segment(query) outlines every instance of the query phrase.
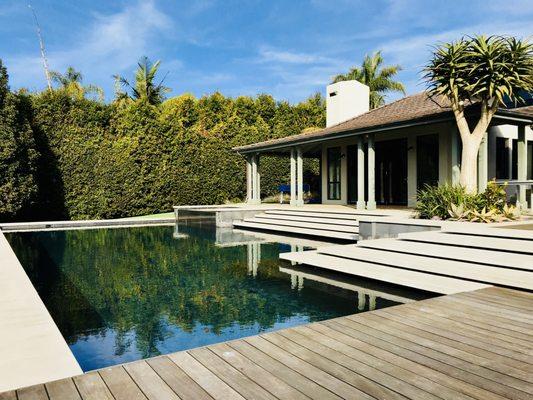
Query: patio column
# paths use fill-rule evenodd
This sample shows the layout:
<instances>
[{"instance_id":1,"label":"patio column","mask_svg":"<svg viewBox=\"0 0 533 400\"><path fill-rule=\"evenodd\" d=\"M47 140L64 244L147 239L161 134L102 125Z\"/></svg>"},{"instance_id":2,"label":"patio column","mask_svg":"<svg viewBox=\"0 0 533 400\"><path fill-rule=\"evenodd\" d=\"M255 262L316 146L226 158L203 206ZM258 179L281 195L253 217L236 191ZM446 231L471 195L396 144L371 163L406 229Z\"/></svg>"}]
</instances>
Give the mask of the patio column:
<instances>
[{"instance_id":1,"label":"patio column","mask_svg":"<svg viewBox=\"0 0 533 400\"><path fill-rule=\"evenodd\" d=\"M376 210L375 191L375 139L373 134L368 135L368 183L367 181L368 188L368 193L367 210Z\"/></svg>"},{"instance_id":2,"label":"patio column","mask_svg":"<svg viewBox=\"0 0 533 400\"><path fill-rule=\"evenodd\" d=\"M527 139L526 134L525 125L519 125L518 128L518 158L517 163L518 171L518 175L517 177L519 181L523 181L527 180ZM527 209L526 190L526 186L521 184L519 191L518 201L523 209Z\"/></svg>"},{"instance_id":3,"label":"patio column","mask_svg":"<svg viewBox=\"0 0 533 400\"><path fill-rule=\"evenodd\" d=\"M298 147L297 150L297 205L301 207L304 203L303 194L303 155L301 147Z\"/></svg>"},{"instance_id":4,"label":"patio column","mask_svg":"<svg viewBox=\"0 0 533 400\"><path fill-rule=\"evenodd\" d=\"M461 157L461 139L457 127L453 126L451 129L451 163L452 167L451 172L451 181L452 185L459 185L460 181Z\"/></svg>"},{"instance_id":5,"label":"patio column","mask_svg":"<svg viewBox=\"0 0 533 400\"><path fill-rule=\"evenodd\" d=\"M506 140L506 149L508 154L507 156L508 166L507 164L508 172L507 177L508 181L513 179L512 175L513 169L513 140L514 139L510 138Z\"/></svg>"},{"instance_id":6,"label":"patio column","mask_svg":"<svg viewBox=\"0 0 533 400\"><path fill-rule=\"evenodd\" d=\"M484 192L487 186L488 178L488 136L486 131L481 142L478 154L478 192Z\"/></svg>"},{"instance_id":7,"label":"patio column","mask_svg":"<svg viewBox=\"0 0 533 400\"><path fill-rule=\"evenodd\" d=\"M365 157L363 144L363 137L359 135L357 145L357 200L356 207L360 210L365 209L365 199L364 201L365 193Z\"/></svg>"},{"instance_id":8,"label":"patio column","mask_svg":"<svg viewBox=\"0 0 533 400\"><path fill-rule=\"evenodd\" d=\"M290 205L295 205L297 204L296 193L296 171L297 165L296 154L296 150L295 148L291 148L290 157L290 192Z\"/></svg>"},{"instance_id":9,"label":"patio column","mask_svg":"<svg viewBox=\"0 0 533 400\"><path fill-rule=\"evenodd\" d=\"M259 162L259 154L254 154L251 161L252 173L252 199L251 204L260 204L261 200L260 195L260 185Z\"/></svg>"},{"instance_id":10,"label":"patio column","mask_svg":"<svg viewBox=\"0 0 533 400\"><path fill-rule=\"evenodd\" d=\"M246 198L246 202L249 203L252 201L252 185L253 187L252 178L252 167L251 156L247 155L249 156L246 156L246 185L247 191Z\"/></svg>"}]
</instances>

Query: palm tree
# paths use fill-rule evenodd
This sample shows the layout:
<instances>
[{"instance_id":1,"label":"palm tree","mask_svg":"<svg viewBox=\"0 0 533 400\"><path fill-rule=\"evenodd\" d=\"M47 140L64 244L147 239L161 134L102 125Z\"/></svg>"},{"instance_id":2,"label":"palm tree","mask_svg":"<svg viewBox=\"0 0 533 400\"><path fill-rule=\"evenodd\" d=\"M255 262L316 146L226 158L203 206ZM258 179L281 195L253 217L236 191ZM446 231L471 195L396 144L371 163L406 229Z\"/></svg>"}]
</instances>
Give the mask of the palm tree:
<instances>
[{"instance_id":1,"label":"palm tree","mask_svg":"<svg viewBox=\"0 0 533 400\"><path fill-rule=\"evenodd\" d=\"M145 56L140 59L138 63L138 67L135 73L135 83L131 84L128 80L118 75L114 75L117 86L116 87L116 99L131 98L138 100L142 100L146 101L150 104L159 104L164 101L166 93L170 92L170 88L163 86L163 82L166 76L157 84L155 82L155 77L158 71L160 64L159 60L153 63ZM121 87L125 87L131 91L131 95L121 90Z\"/></svg>"},{"instance_id":2,"label":"palm tree","mask_svg":"<svg viewBox=\"0 0 533 400\"><path fill-rule=\"evenodd\" d=\"M348 73L338 75L334 77L332 83L349 80L356 80L370 87L370 110L379 107L385 104L385 92L400 92L405 94L405 88L403 84L391 78L402 69L400 65L382 66L384 60L380 51L376 51L372 56L366 55L361 66L352 67Z\"/></svg>"},{"instance_id":3,"label":"palm tree","mask_svg":"<svg viewBox=\"0 0 533 400\"><path fill-rule=\"evenodd\" d=\"M69 66L64 74L62 74L56 71L51 71L50 74L52 81L59 85L59 89L64 91L74 98L79 99L83 98L89 94L96 94L99 100L103 100L104 94L102 89L94 85L83 85L83 78L82 74L71 66Z\"/></svg>"}]
</instances>

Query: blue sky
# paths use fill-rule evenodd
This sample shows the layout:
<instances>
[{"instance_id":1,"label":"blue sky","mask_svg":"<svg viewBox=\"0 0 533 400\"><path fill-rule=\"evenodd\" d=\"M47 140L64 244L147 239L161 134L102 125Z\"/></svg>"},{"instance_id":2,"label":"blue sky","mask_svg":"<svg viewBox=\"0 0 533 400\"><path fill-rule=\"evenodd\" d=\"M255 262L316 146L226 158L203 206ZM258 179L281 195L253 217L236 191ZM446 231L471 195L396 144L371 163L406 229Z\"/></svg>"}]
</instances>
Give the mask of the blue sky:
<instances>
[{"instance_id":1,"label":"blue sky","mask_svg":"<svg viewBox=\"0 0 533 400\"><path fill-rule=\"evenodd\" d=\"M406 86L409 94L423 90L424 86L420 79L420 70L429 57L431 44L457 38L466 33L507 34L530 38L533 34L533 0L450 0L446 1L416 0L312 0L302 1L206 0L194 1L144 0L117 1L105 0L32 0L42 28L50 65L53 70L64 71L70 64L83 73L85 82L100 85L110 100L113 95L113 73L131 77L138 59L143 55L162 62L161 71L168 74L165 82L172 90L171 95L189 92L199 96L218 90L229 96L269 93L279 100L300 101L317 91L323 92L332 75L344 72L352 65L360 63L366 53L381 49L387 63L398 63L404 68L398 77ZM46 87L32 17L26 0L0 0L0 56L8 68L12 88L27 87L33 91ZM394 100L399 95L390 95L388 100Z\"/></svg>"}]
</instances>

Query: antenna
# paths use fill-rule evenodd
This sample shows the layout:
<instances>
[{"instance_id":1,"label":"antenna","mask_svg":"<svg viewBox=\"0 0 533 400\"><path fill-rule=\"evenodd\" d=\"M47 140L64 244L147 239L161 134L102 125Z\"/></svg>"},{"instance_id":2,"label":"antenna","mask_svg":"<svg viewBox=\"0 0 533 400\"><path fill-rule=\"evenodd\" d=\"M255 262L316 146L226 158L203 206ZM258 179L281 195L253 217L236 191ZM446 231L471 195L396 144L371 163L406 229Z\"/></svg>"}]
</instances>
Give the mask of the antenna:
<instances>
[{"instance_id":1,"label":"antenna","mask_svg":"<svg viewBox=\"0 0 533 400\"><path fill-rule=\"evenodd\" d=\"M41 55L43 63L43 66L45 74L49 91L52 91L51 79L49 70L48 63L45 52L44 42L42 38L40 25L39 25L36 13L30 3L28 3L28 7L32 12L36 26L37 34L39 41Z\"/></svg>"}]
</instances>

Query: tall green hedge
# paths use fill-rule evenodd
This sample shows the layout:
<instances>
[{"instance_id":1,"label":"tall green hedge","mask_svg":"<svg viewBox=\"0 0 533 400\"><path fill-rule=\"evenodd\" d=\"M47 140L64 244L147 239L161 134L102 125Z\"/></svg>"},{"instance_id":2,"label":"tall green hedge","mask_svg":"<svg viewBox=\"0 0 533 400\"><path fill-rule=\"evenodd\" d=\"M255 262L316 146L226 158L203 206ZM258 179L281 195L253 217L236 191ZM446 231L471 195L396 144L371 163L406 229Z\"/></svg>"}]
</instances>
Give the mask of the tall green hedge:
<instances>
[{"instance_id":1,"label":"tall green hedge","mask_svg":"<svg viewBox=\"0 0 533 400\"><path fill-rule=\"evenodd\" d=\"M30 95L14 94L6 90L9 106L0 106L1 123L0 182L0 216L2 220L111 218L169 211L173 205L194 204L215 204L245 198L245 163L242 157L230 149L235 146L299 133L307 127L325 126L324 100L318 95L296 105L276 101L269 95L229 98L217 93L197 99L189 94L174 97L157 106L141 102L115 102L107 104L85 99L74 99L61 90ZM272 157L265 157L261 160L263 197L274 194L279 183L288 183L289 162ZM308 163L310 180L317 171L317 163ZM19 117L4 118L5 113Z\"/></svg>"}]
</instances>

